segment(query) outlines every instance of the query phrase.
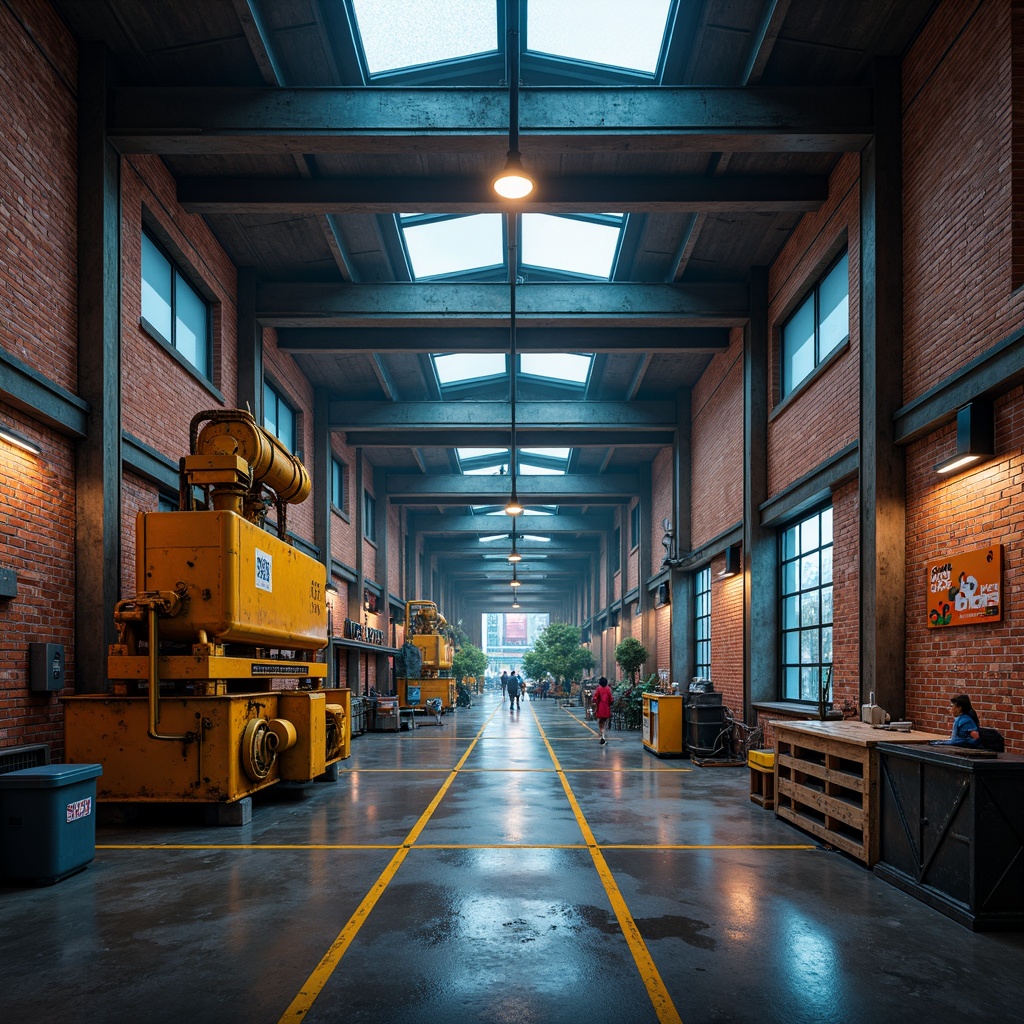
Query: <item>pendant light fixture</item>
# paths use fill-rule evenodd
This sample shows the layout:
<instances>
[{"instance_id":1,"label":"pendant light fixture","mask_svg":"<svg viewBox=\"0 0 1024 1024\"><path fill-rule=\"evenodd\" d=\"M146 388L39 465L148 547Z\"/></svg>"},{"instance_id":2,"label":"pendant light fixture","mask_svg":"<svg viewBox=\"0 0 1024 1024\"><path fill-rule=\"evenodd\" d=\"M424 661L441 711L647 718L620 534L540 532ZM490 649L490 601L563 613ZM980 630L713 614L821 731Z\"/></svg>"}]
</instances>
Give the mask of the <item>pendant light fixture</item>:
<instances>
[{"instance_id":1,"label":"pendant light fixture","mask_svg":"<svg viewBox=\"0 0 1024 1024\"><path fill-rule=\"evenodd\" d=\"M500 175L493 180L492 186L497 195L506 200L517 200L525 198L531 194L534 188L534 183L523 167L518 147L519 125L518 103L519 97L519 68L520 46L519 23L520 0L506 0L507 37L506 42L506 68L509 90L509 143L505 166Z\"/></svg>"},{"instance_id":2,"label":"pendant light fixture","mask_svg":"<svg viewBox=\"0 0 1024 1024\"><path fill-rule=\"evenodd\" d=\"M509 467L511 479L511 490L510 499L505 508L506 514L513 517L520 515L524 510L517 496L516 402L517 398L517 348L516 325L516 285L518 269L517 250L517 216L510 212L507 216L508 234L508 255L510 290L510 329L509 352L510 408L510 434Z\"/></svg>"},{"instance_id":3,"label":"pendant light fixture","mask_svg":"<svg viewBox=\"0 0 1024 1024\"><path fill-rule=\"evenodd\" d=\"M513 565L513 575L510 584L513 589L518 588L523 584L517 579L516 568L517 566Z\"/></svg>"},{"instance_id":4,"label":"pendant light fixture","mask_svg":"<svg viewBox=\"0 0 1024 1024\"><path fill-rule=\"evenodd\" d=\"M522 557L517 550L516 544L515 521L513 518L513 527L511 536L512 544L511 549L508 555L508 561L514 564L522 561Z\"/></svg>"}]
</instances>

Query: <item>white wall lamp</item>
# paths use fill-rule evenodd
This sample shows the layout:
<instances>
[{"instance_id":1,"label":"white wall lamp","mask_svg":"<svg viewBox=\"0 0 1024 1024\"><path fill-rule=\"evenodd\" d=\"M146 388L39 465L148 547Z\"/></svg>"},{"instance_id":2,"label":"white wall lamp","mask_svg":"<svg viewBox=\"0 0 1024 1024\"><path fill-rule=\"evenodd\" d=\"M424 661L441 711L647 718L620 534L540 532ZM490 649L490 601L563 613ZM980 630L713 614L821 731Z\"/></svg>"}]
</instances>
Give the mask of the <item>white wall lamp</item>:
<instances>
[{"instance_id":1,"label":"white wall lamp","mask_svg":"<svg viewBox=\"0 0 1024 1024\"><path fill-rule=\"evenodd\" d=\"M724 553L725 557L725 563L723 569L719 572L718 577L720 579L730 578L738 575L741 569L741 548L740 544L735 544L726 548Z\"/></svg>"},{"instance_id":2,"label":"white wall lamp","mask_svg":"<svg viewBox=\"0 0 1024 1024\"><path fill-rule=\"evenodd\" d=\"M994 456L994 414L991 402L983 400L975 400L957 410L956 454L934 466L935 472L945 475L959 471Z\"/></svg>"},{"instance_id":3,"label":"white wall lamp","mask_svg":"<svg viewBox=\"0 0 1024 1024\"><path fill-rule=\"evenodd\" d=\"M0 438L12 445L21 449L33 455L37 456L41 454L41 448L29 439L11 428L4 426L0 426Z\"/></svg>"}]
</instances>

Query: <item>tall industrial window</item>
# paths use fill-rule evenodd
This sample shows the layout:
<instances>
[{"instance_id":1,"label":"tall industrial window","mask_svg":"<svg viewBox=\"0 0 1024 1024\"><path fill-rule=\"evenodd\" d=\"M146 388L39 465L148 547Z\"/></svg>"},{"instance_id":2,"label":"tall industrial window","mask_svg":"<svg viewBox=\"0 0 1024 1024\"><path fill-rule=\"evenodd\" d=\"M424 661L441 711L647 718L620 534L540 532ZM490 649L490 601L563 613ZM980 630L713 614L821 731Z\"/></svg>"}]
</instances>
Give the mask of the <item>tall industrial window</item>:
<instances>
[{"instance_id":1,"label":"tall industrial window","mask_svg":"<svg viewBox=\"0 0 1024 1024\"><path fill-rule=\"evenodd\" d=\"M821 681L833 658L833 514L830 506L783 530L781 537L782 698L786 700L818 701Z\"/></svg>"},{"instance_id":2,"label":"tall industrial window","mask_svg":"<svg viewBox=\"0 0 1024 1024\"><path fill-rule=\"evenodd\" d=\"M172 347L200 373L208 379L212 379L210 312L209 304L186 280L167 254L149 234L142 232L141 315L145 329Z\"/></svg>"},{"instance_id":3,"label":"tall industrial window","mask_svg":"<svg viewBox=\"0 0 1024 1024\"><path fill-rule=\"evenodd\" d=\"M640 537L640 506L639 502L631 508L631 548L638 548Z\"/></svg>"},{"instance_id":4,"label":"tall industrial window","mask_svg":"<svg viewBox=\"0 0 1024 1024\"><path fill-rule=\"evenodd\" d=\"M282 396L271 384L265 382L263 400L263 426L275 436L292 454L297 454L296 417L295 413Z\"/></svg>"},{"instance_id":5,"label":"tall industrial window","mask_svg":"<svg viewBox=\"0 0 1024 1024\"><path fill-rule=\"evenodd\" d=\"M366 539L376 543L376 534L375 511L376 505L375 498L368 492L364 492L364 518L363 531Z\"/></svg>"},{"instance_id":6,"label":"tall industrial window","mask_svg":"<svg viewBox=\"0 0 1024 1024\"><path fill-rule=\"evenodd\" d=\"M345 464L336 458L332 458L331 467L331 498L333 506L340 511L344 511L345 507L345 491L344 487L345 479Z\"/></svg>"},{"instance_id":7,"label":"tall industrial window","mask_svg":"<svg viewBox=\"0 0 1024 1024\"><path fill-rule=\"evenodd\" d=\"M709 566L694 573L694 600L695 674L698 678L711 679L711 568Z\"/></svg>"},{"instance_id":8,"label":"tall industrial window","mask_svg":"<svg viewBox=\"0 0 1024 1024\"><path fill-rule=\"evenodd\" d=\"M849 280L848 253L844 252L829 269L783 326L781 332L781 383L782 397L789 395L836 349L849 338Z\"/></svg>"}]
</instances>

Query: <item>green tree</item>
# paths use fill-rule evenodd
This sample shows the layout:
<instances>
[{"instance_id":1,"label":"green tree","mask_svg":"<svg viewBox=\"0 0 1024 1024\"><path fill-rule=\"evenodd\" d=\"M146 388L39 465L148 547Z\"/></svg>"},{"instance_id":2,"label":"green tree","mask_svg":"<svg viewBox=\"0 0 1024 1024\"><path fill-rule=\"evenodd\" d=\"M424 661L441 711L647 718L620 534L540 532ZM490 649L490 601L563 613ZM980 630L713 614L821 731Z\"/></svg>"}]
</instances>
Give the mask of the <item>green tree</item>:
<instances>
[{"instance_id":1,"label":"green tree","mask_svg":"<svg viewBox=\"0 0 1024 1024\"><path fill-rule=\"evenodd\" d=\"M484 672L488 663L488 658L483 651L468 641L463 641L453 657L452 673L457 682L461 682L464 677L480 677Z\"/></svg>"},{"instance_id":2,"label":"green tree","mask_svg":"<svg viewBox=\"0 0 1024 1024\"><path fill-rule=\"evenodd\" d=\"M649 656L648 652L635 637L627 637L618 643L614 652L614 659L631 682L635 683L640 669Z\"/></svg>"},{"instance_id":3,"label":"green tree","mask_svg":"<svg viewBox=\"0 0 1024 1024\"><path fill-rule=\"evenodd\" d=\"M581 633L580 627L562 623L550 623L537 638L533 650L523 656L523 667L527 676L534 679L541 679L549 673L557 680L568 685L581 679L583 674L594 666L593 653L580 643Z\"/></svg>"}]
</instances>

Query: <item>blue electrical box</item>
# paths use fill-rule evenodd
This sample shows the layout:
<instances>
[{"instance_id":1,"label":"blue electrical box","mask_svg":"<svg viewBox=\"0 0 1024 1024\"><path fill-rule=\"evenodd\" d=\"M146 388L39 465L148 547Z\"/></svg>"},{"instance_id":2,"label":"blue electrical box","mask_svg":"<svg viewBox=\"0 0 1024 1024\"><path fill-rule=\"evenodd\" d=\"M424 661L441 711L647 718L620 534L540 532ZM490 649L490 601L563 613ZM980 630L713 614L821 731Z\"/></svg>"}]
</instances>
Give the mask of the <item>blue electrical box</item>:
<instances>
[{"instance_id":1,"label":"blue electrical box","mask_svg":"<svg viewBox=\"0 0 1024 1024\"><path fill-rule=\"evenodd\" d=\"M0 875L5 879L42 885L52 884L85 868L95 858L96 780L102 773L102 764L47 764L23 769L0 775Z\"/></svg>"}]
</instances>

